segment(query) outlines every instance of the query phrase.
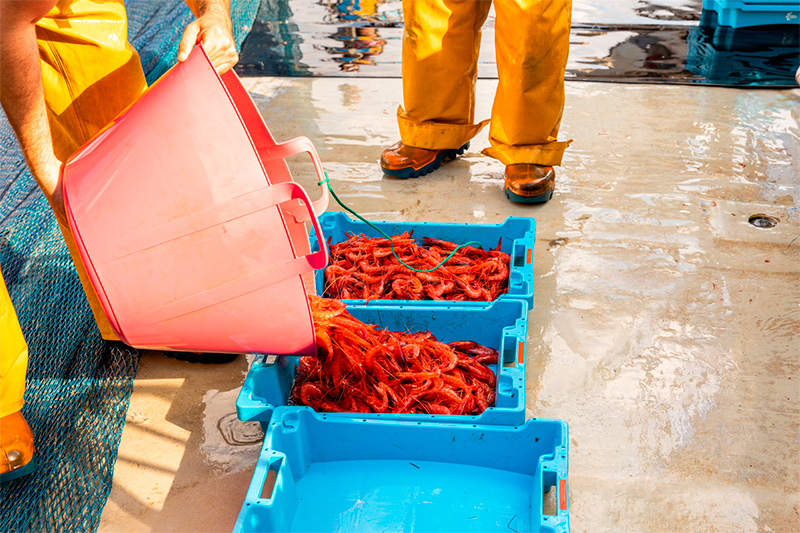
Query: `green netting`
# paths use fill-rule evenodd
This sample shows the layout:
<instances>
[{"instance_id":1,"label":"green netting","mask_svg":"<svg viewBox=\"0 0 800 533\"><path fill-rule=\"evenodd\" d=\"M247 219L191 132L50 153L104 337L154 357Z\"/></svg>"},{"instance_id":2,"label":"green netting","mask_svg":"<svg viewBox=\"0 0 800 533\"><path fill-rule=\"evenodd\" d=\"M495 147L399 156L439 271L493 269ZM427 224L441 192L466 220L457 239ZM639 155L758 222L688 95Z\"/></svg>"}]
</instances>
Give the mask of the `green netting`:
<instances>
[{"instance_id":1,"label":"green netting","mask_svg":"<svg viewBox=\"0 0 800 533\"><path fill-rule=\"evenodd\" d=\"M0 265L30 350L23 414L33 429L40 463L35 473L0 485L0 531L95 531L110 491L114 464L138 362L138 352L119 343L104 342L100 337L74 267L48 204L28 171L14 135L4 115L0 114ZM130 0L126 5L129 15L129 38L140 53L148 82L154 81L174 63L183 27L194 18L182 0ZM233 0L232 12L237 43L244 39L255 16L259 0Z\"/></svg>"}]
</instances>

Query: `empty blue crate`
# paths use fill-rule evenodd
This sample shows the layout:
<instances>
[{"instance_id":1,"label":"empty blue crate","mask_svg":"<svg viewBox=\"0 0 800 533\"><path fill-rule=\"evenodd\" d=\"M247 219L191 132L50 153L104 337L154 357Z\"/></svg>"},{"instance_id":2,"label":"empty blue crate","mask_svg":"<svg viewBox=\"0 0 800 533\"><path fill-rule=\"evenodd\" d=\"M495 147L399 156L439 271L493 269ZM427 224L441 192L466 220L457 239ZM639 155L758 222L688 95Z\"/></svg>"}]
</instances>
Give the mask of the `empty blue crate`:
<instances>
[{"instance_id":1,"label":"empty blue crate","mask_svg":"<svg viewBox=\"0 0 800 533\"><path fill-rule=\"evenodd\" d=\"M365 418L369 419L423 422L456 422L474 424L496 424L519 425L525 421L525 360L528 306L523 300L495 301L486 307L474 307L409 305L401 306L376 305L362 306L348 304L347 309L354 317L368 324L374 324L392 331L412 332L417 331L429 331L441 342L468 340L498 350L500 359L504 364L490 365L497 377L495 405L474 416L458 415L403 414L381 413L326 413L331 418ZM260 356L252 364L236 402L238 417L244 421L260 421L264 429L277 408L289 405L291 389L299 359L293 356ZM292 406L297 410L304 407Z\"/></svg>"},{"instance_id":2,"label":"empty blue crate","mask_svg":"<svg viewBox=\"0 0 800 533\"><path fill-rule=\"evenodd\" d=\"M533 304L533 248L535 240L535 219L527 217L509 217L501 224L468 224L417 222L374 222L373 224L389 235L399 235L409 230L420 245L424 237L446 240L459 245L471 241L477 241L484 250L495 249L500 243L500 250L510 255L508 291L497 300L514 299L526 300L530 308ZM383 238L381 234L363 222L354 220L342 212L325 212L318 218L324 235L332 245L348 240L348 233ZM423 302L434 305L448 304L485 306L487 302L476 302L429 300L388 300L372 299L368 303L381 303L403 304ZM317 294L324 295L325 283L324 270L318 270L315 275ZM320 246L313 231L310 236L312 251L317 251ZM358 303L367 303L363 300L354 299L344 301Z\"/></svg>"},{"instance_id":3,"label":"empty blue crate","mask_svg":"<svg viewBox=\"0 0 800 533\"><path fill-rule=\"evenodd\" d=\"M736 28L756 26L800 24L800 2L796 0L771 0L767 1L749 0L744 1L738 0L703 0L703 10L717 12L717 25Z\"/></svg>"},{"instance_id":4,"label":"empty blue crate","mask_svg":"<svg viewBox=\"0 0 800 533\"><path fill-rule=\"evenodd\" d=\"M241 533L260 532L385 532L426 531L449 532L532 532L565 533L569 531L567 483L568 465L568 426L561 420L532 419L518 426L486 426L467 424L421 424L404 422L335 418L306 409L295 410L277 409L266 433L263 447L234 530ZM555 486L556 515L544 513L543 493Z\"/></svg>"}]
</instances>

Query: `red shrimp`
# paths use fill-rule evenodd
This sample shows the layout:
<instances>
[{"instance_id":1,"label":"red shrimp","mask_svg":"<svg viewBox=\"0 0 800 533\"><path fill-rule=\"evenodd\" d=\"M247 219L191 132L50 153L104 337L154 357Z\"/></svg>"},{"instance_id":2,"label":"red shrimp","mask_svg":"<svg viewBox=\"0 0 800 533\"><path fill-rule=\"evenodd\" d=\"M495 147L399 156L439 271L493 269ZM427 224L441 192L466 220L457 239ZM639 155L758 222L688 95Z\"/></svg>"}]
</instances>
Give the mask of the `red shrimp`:
<instances>
[{"instance_id":1,"label":"red shrimp","mask_svg":"<svg viewBox=\"0 0 800 533\"><path fill-rule=\"evenodd\" d=\"M410 412L411 406L417 401L418 395L408 395L404 398L403 398L393 411L393 412L398 413L406 413Z\"/></svg>"},{"instance_id":2,"label":"red shrimp","mask_svg":"<svg viewBox=\"0 0 800 533\"><path fill-rule=\"evenodd\" d=\"M316 384L308 383L304 383L300 388L300 399L302 403L307 405L311 405L322 399L323 393Z\"/></svg>"},{"instance_id":3,"label":"red shrimp","mask_svg":"<svg viewBox=\"0 0 800 533\"><path fill-rule=\"evenodd\" d=\"M363 358L363 363L365 370L369 373L373 373L375 366L375 358L376 354L381 353L384 349L383 345L378 344L367 350Z\"/></svg>"},{"instance_id":4,"label":"red shrimp","mask_svg":"<svg viewBox=\"0 0 800 533\"><path fill-rule=\"evenodd\" d=\"M498 258L494 258L491 262L491 264L495 265L497 272L494 274L485 278L488 281L498 281L507 280L509 275L508 262L504 262Z\"/></svg>"},{"instance_id":5,"label":"red shrimp","mask_svg":"<svg viewBox=\"0 0 800 533\"><path fill-rule=\"evenodd\" d=\"M439 343L442 346L437 346L436 352L441 362L438 367L441 372L448 372L457 366L458 362L457 356L453 350L443 344Z\"/></svg>"},{"instance_id":6,"label":"red shrimp","mask_svg":"<svg viewBox=\"0 0 800 533\"><path fill-rule=\"evenodd\" d=\"M454 413L449 409L443 405L438 404L434 403L426 403L425 406L426 410L431 414L444 415L450 415Z\"/></svg>"},{"instance_id":7,"label":"red shrimp","mask_svg":"<svg viewBox=\"0 0 800 533\"><path fill-rule=\"evenodd\" d=\"M446 383L455 388L460 389L469 390L471 387L462 379L456 376L447 374L442 374L441 379Z\"/></svg>"},{"instance_id":8,"label":"red shrimp","mask_svg":"<svg viewBox=\"0 0 800 533\"><path fill-rule=\"evenodd\" d=\"M438 398L440 405L443 404L447 405L448 404L455 408L462 402L462 398L458 396L455 392L450 389L442 389L437 391L427 392L424 395L425 398Z\"/></svg>"},{"instance_id":9,"label":"red shrimp","mask_svg":"<svg viewBox=\"0 0 800 533\"><path fill-rule=\"evenodd\" d=\"M455 249L457 245L451 242L432 238L424 237L423 240L424 243L429 246L436 246L444 250L448 250L448 253Z\"/></svg>"},{"instance_id":10,"label":"red shrimp","mask_svg":"<svg viewBox=\"0 0 800 533\"><path fill-rule=\"evenodd\" d=\"M455 286L455 282L448 280L436 285L430 285L424 288L426 292L433 300L442 299L443 294L450 292Z\"/></svg>"},{"instance_id":11,"label":"red shrimp","mask_svg":"<svg viewBox=\"0 0 800 533\"><path fill-rule=\"evenodd\" d=\"M496 384L496 376L493 371L484 365L478 364L471 364L468 366L468 370L471 375L487 384L491 387L494 387Z\"/></svg>"},{"instance_id":12,"label":"red shrimp","mask_svg":"<svg viewBox=\"0 0 800 533\"><path fill-rule=\"evenodd\" d=\"M387 395L389 399L389 403L395 406L402 402L401 401L399 396L396 393L388 384L384 382L380 382L378 385Z\"/></svg>"},{"instance_id":13,"label":"red shrimp","mask_svg":"<svg viewBox=\"0 0 800 533\"><path fill-rule=\"evenodd\" d=\"M439 377L439 374L432 372L400 372L394 375L399 379L410 379L416 381L430 380Z\"/></svg>"},{"instance_id":14,"label":"red shrimp","mask_svg":"<svg viewBox=\"0 0 800 533\"><path fill-rule=\"evenodd\" d=\"M481 389L473 389L473 395L475 403L477 407L481 412L488 408L489 404Z\"/></svg>"},{"instance_id":15,"label":"red shrimp","mask_svg":"<svg viewBox=\"0 0 800 533\"><path fill-rule=\"evenodd\" d=\"M315 336L317 348L317 354L323 353L325 358L332 358L333 356L334 350L332 341L329 335L325 330L321 329L315 329Z\"/></svg>"},{"instance_id":16,"label":"red shrimp","mask_svg":"<svg viewBox=\"0 0 800 533\"><path fill-rule=\"evenodd\" d=\"M322 411L477 414L494 402L496 377L492 371L478 360L496 360L496 351L470 341L443 344L428 331L409 333L395 333L362 323L347 312L342 304L315 298L311 300L319 346L318 357L304 357L299 360L295 379L290 396L293 401Z\"/></svg>"},{"instance_id":17,"label":"red shrimp","mask_svg":"<svg viewBox=\"0 0 800 533\"><path fill-rule=\"evenodd\" d=\"M364 395L365 402L371 407L374 412L381 413L387 411L389 403L389 397L386 391L381 386L371 388L378 394L379 398L377 400L374 396L367 394Z\"/></svg>"}]
</instances>

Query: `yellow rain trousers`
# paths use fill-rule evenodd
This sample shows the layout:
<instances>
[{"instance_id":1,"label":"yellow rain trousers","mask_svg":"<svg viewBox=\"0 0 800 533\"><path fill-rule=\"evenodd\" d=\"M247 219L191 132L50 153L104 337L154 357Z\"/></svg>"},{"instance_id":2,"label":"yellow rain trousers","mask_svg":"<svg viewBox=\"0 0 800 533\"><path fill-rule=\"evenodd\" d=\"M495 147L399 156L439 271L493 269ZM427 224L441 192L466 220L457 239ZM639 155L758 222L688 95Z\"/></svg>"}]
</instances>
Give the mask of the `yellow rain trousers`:
<instances>
[{"instance_id":1,"label":"yellow rain trousers","mask_svg":"<svg viewBox=\"0 0 800 533\"><path fill-rule=\"evenodd\" d=\"M139 96L147 87L138 54L127 41L127 19L123 0L62 0L44 17L37 22L36 31L41 62L43 87L56 157L63 162L78 148ZM59 220L59 225L75 265L102 337L108 340L118 340L105 315L84 268L66 220Z\"/></svg>"},{"instance_id":2,"label":"yellow rain trousers","mask_svg":"<svg viewBox=\"0 0 800 533\"><path fill-rule=\"evenodd\" d=\"M496 17L495 30L496 59L499 79L492 110L489 137L491 146L482 152L506 164L529 163L548 166L560 164L565 150L571 141L559 142L557 138L564 107L564 75L568 54L571 17L571 0L496 0L494 4ZM403 144L428 149L452 149L460 147L477 134L490 121L474 122L475 90L481 31L491 6L491 0L403 0L405 27L402 56L404 107L398 108L398 122Z\"/></svg>"},{"instance_id":3,"label":"yellow rain trousers","mask_svg":"<svg viewBox=\"0 0 800 533\"><path fill-rule=\"evenodd\" d=\"M0 272L0 418L7 416L21 410L23 405L28 357L28 349L3 279Z\"/></svg>"}]
</instances>

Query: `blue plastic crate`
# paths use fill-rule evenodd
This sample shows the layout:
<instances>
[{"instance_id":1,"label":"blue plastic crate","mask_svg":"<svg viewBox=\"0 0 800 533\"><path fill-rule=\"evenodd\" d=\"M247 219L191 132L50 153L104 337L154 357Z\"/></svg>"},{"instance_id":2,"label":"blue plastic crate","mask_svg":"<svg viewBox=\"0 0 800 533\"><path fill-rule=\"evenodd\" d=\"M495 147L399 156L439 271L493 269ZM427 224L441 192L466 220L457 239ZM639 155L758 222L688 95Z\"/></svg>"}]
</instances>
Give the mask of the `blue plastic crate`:
<instances>
[{"instance_id":1,"label":"blue plastic crate","mask_svg":"<svg viewBox=\"0 0 800 533\"><path fill-rule=\"evenodd\" d=\"M764 1L750 0L746 1L736 0L703 0L703 9L716 12L718 16L717 23L721 26L726 26L734 28L771 25L800 24L800 3L796 0L776 0Z\"/></svg>"},{"instance_id":2,"label":"blue plastic crate","mask_svg":"<svg viewBox=\"0 0 800 533\"><path fill-rule=\"evenodd\" d=\"M402 414L327 413L329 417L366 418L380 420L403 420L518 425L525 421L525 362L528 307L523 300L497 301L482 308L413 306L364 306L348 305L348 311L359 320L395 331L429 331L441 342L470 340L498 350L499 356L506 364L490 365L497 375L496 404L477 416L452 415ZM266 432L266 426L277 407L287 406L299 358L291 356L260 356L252 364L236 402L238 417L244 421L259 421Z\"/></svg>"},{"instance_id":3,"label":"blue plastic crate","mask_svg":"<svg viewBox=\"0 0 800 533\"><path fill-rule=\"evenodd\" d=\"M421 245L423 237L446 240L459 244L474 241L479 242L484 249L495 249L501 242L501 250L511 256L508 290L507 294L501 295L497 300L518 299L526 301L530 308L533 304L533 248L535 241L535 219L527 217L509 217L503 224L466 224L419 222L373 222L374 225L389 235L401 234L406 231L413 231L412 235ZM361 221L352 219L343 212L325 212L319 218L324 236L333 244L346 241L348 232L365 235L369 237L382 237L379 233ZM436 301L432 300L386 300L374 299L369 301L353 299L344 301L353 303L405 305L423 302L432 305L454 305L485 306L487 302ZM316 270L315 277L317 294L323 295L325 285L324 270ZM319 244L313 232L309 235L312 251L319 250Z\"/></svg>"},{"instance_id":4,"label":"blue plastic crate","mask_svg":"<svg viewBox=\"0 0 800 533\"><path fill-rule=\"evenodd\" d=\"M457 424L415 423L336 418L307 409L277 409L265 436L264 445L234 531L239 532L395 532L418 531L457 532L569 532L567 485L568 461L568 426L561 420L532 419L519 426L489 426ZM543 513L543 492L555 487L557 515Z\"/></svg>"},{"instance_id":5,"label":"blue plastic crate","mask_svg":"<svg viewBox=\"0 0 800 533\"><path fill-rule=\"evenodd\" d=\"M796 26L778 26L751 28L733 28L715 25L717 17L715 12L704 11L700 26L690 29L687 37L688 49L686 57L686 68L702 76L710 83L750 85L796 86L795 73L800 66L800 53L798 53L800 40L800 28Z\"/></svg>"},{"instance_id":6,"label":"blue plastic crate","mask_svg":"<svg viewBox=\"0 0 800 533\"><path fill-rule=\"evenodd\" d=\"M718 23L719 16L716 11L702 10L699 25L697 29L701 31L703 41L709 44L717 51L744 52L750 54L760 53L765 57L771 57L792 51L797 55L800 48L800 28L790 24L739 28L723 26ZM800 0L797 1L800 8Z\"/></svg>"}]
</instances>

